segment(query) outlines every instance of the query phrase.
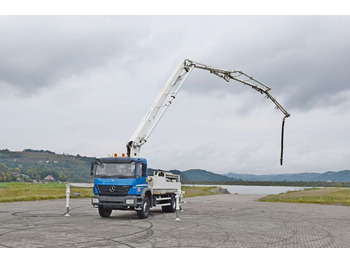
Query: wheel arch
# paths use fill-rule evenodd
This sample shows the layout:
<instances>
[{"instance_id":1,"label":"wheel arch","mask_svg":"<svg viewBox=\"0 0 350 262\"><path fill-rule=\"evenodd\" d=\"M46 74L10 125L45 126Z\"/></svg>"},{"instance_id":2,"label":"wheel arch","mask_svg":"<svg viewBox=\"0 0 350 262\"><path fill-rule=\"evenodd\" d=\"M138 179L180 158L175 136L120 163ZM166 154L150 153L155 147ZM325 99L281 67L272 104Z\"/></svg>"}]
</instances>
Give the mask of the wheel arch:
<instances>
[{"instance_id":1,"label":"wheel arch","mask_svg":"<svg viewBox=\"0 0 350 262\"><path fill-rule=\"evenodd\" d=\"M152 193L150 189L151 188L144 188L141 195L142 197L143 198L148 197L148 198L150 202L151 207L153 206L153 202Z\"/></svg>"}]
</instances>

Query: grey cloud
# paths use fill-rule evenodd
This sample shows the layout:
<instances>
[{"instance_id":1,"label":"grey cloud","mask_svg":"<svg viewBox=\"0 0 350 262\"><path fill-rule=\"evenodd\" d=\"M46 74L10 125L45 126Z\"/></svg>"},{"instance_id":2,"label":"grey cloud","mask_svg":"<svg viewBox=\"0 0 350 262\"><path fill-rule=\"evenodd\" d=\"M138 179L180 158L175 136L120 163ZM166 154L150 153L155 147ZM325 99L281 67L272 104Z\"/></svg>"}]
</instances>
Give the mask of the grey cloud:
<instances>
[{"instance_id":1,"label":"grey cloud","mask_svg":"<svg viewBox=\"0 0 350 262\"><path fill-rule=\"evenodd\" d=\"M133 31L124 26L129 23L129 18L101 17L35 17L1 17L0 22L0 32L2 39L0 46L0 81L20 90L24 93L30 93L44 87L49 87L67 78L96 68L113 59L117 61L123 57L129 45L137 42L137 38L143 35L142 30Z\"/></svg>"},{"instance_id":2,"label":"grey cloud","mask_svg":"<svg viewBox=\"0 0 350 262\"><path fill-rule=\"evenodd\" d=\"M265 47L265 50L272 55L263 59L267 67L262 67L260 62L260 69L255 68L259 74L265 77L273 87L276 86L273 91L286 98L286 106L293 109L299 109L303 110L321 106L333 106L338 104L341 100L335 99L339 93L349 90L347 69L350 68L350 62L346 55L350 41L350 37L347 33L350 29L350 21L349 17L294 17L290 18L286 18L287 23L282 24L287 31L285 38L280 47L278 42L271 44L271 48Z\"/></svg>"},{"instance_id":3,"label":"grey cloud","mask_svg":"<svg viewBox=\"0 0 350 262\"><path fill-rule=\"evenodd\" d=\"M50 87L70 76L90 72L109 63L116 64L116 75L119 70L124 70L146 82L162 84L179 61L186 58L222 68L242 70L271 86L273 95L285 102L286 106L294 110L304 110L319 106L333 106L343 102L339 94L349 90L347 82L347 72L350 67L350 60L346 58L350 41L350 17L334 16L123 16L64 17L1 17L0 22L0 31L2 38L0 45L0 83L20 90L25 93L30 93L43 87ZM210 93L219 90L238 95L248 92L241 84L232 82L228 85L222 80L206 73L193 73L184 90L191 92Z\"/></svg>"},{"instance_id":4,"label":"grey cloud","mask_svg":"<svg viewBox=\"0 0 350 262\"><path fill-rule=\"evenodd\" d=\"M209 62L202 62L228 69L240 69L253 76L272 87L271 93L285 101L286 106L294 110L305 110L320 106L331 107L337 105L343 101L339 94L349 90L348 79L348 70L350 66L350 61L347 56L350 43L350 17L324 16L298 16L254 17L231 17L222 19L218 17L213 18L218 24L226 20L231 20L231 24L225 23L225 30L207 33L211 36L213 50L207 50L208 55L202 57ZM202 80L198 77L197 82L201 82L201 88L195 88L194 91L204 90L211 92L217 80ZM241 93L244 89L237 88L234 92ZM221 88L227 88L223 84Z\"/></svg>"}]
</instances>

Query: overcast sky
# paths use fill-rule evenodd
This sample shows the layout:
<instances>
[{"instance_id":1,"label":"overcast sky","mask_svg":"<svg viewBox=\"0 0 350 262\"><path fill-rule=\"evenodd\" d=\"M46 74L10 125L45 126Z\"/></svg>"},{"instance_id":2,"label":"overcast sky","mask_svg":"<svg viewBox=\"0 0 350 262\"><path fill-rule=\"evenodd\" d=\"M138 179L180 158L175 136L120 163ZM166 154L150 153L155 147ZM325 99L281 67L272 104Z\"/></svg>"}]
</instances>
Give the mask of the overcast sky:
<instances>
[{"instance_id":1,"label":"overcast sky","mask_svg":"<svg viewBox=\"0 0 350 262\"><path fill-rule=\"evenodd\" d=\"M274 108L274 104L256 91L237 82L226 82L205 71L194 70L148 141L141 149L141 156L147 158L150 166L154 168L187 170L193 168L199 168L222 174L229 172L263 174L336 171L349 169L350 143L348 136L350 128L350 97L349 76L350 16L345 16L0 16L0 107L1 113L0 148L18 151L29 148L49 150L59 153L77 154L88 156L104 157L109 154L126 152L125 145L174 69L184 58L224 69L242 70L272 87L271 93L292 116L286 120L284 166L279 166L281 122L283 114Z\"/></svg>"}]
</instances>

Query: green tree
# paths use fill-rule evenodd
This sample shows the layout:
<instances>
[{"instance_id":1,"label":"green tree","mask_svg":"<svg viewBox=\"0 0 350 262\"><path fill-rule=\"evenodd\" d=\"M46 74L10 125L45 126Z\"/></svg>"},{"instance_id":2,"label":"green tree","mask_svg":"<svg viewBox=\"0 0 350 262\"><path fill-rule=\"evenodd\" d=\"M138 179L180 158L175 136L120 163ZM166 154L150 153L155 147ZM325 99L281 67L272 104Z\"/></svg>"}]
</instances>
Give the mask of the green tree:
<instances>
[{"instance_id":1,"label":"green tree","mask_svg":"<svg viewBox=\"0 0 350 262\"><path fill-rule=\"evenodd\" d=\"M25 173L31 177L31 178L36 179L40 178L39 168L34 166L30 166L32 167L28 167L25 171L24 173Z\"/></svg>"},{"instance_id":2,"label":"green tree","mask_svg":"<svg viewBox=\"0 0 350 262\"><path fill-rule=\"evenodd\" d=\"M65 182L67 181L67 176L65 174L61 173L60 172L58 179L60 180L58 181Z\"/></svg>"},{"instance_id":3,"label":"green tree","mask_svg":"<svg viewBox=\"0 0 350 262\"><path fill-rule=\"evenodd\" d=\"M1 163L0 164L0 182L7 182L12 181L12 176L10 170L5 164Z\"/></svg>"}]
</instances>

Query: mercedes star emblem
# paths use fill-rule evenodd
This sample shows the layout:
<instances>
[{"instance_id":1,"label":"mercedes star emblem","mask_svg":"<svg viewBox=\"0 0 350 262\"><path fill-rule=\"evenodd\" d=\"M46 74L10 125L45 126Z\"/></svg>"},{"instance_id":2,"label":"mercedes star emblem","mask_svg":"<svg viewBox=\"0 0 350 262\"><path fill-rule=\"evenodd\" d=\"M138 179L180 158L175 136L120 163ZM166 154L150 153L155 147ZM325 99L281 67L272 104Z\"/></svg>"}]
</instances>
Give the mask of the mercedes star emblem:
<instances>
[{"instance_id":1,"label":"mercedes star emblem","mask_svg":"<svg viewBox=\"0 0 350 262\"><path fill-rule=\"evenodd\" d=\"M109 189L109 191L113 193L114 192L116 191L116 187L115 186L111 186Z\"/></svg>"}]
</instances>

